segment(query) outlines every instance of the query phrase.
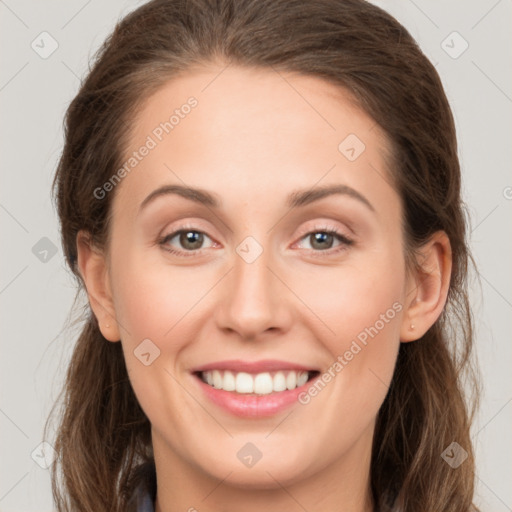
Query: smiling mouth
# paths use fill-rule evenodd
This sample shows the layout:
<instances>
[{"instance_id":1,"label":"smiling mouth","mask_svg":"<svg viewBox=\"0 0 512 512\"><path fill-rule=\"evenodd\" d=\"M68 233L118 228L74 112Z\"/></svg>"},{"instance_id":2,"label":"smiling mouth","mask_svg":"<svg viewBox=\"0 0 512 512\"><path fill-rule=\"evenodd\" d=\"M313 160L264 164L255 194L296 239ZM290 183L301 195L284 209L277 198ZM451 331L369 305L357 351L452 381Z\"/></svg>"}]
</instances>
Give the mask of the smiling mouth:
<instances>
[{"instance_id":1,"label":"smiling mouth","mask_svg":"<svg viewBox=\"0 0 512 512\"><path fill-rule=\"evenodd\" d=\"M269 372L254 373L242 372L236 372L225 370L194 371L194 375L200 379L205 383L217 389L232 392L238 394L266 395L295 389L302 386L319 375L320 371L309 371L281 370Z\"/></svg>"}]
</instances>

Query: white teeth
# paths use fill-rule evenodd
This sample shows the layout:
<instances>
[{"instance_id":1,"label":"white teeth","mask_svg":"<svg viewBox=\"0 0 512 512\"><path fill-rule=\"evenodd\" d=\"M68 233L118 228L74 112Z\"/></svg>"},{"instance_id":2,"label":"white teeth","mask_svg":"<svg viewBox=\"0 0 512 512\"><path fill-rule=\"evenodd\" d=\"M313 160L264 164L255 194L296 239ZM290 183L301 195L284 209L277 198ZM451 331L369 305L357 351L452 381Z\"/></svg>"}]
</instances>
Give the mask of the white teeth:
<instances>
[{"instance_id":1,"label":"white teeth","mask_svg":"<svg viewBox=\"0 0 512 512\"><path fill-rule=\"evenodd\" d=\"M213 386L218 389L222 388L223 382L222 374L217 370L214 370L213 373Z\"/></svg>"},{"instance_id":2,"label":"white teeth","mask_svg":"<svg viewBox=\"0 0 512 512\"><path fill-rule=\"evenodd\" d=\"M236 386L236 393L252 393L254 390L254 380L250 374L242 372L237 373L235 380Z\"/></svg>"},{"instance_id":3,"label":"white teeth","mask_svg":"<svg viewBox=\"0 0 512 512\"><path fill-rule=\"evenodd\" d=\"M222 386L223 389L227 391L235 391L236 389L236 384L235 377L233 373L229 371L225 371Z\"/></svg>"},{"instance_id":4,"label":"white teeth","mask_svg":"<svg viewBox=\"0 0 512 512\"><path fill-rule=\"evenodd\" d=\"M286 378L283 372L282 371L278 371L274 376L273 381L273 389L278 392L283 391L287 389L286 384Z\"/></svg>"},{"instance_id":5,"label":"white teeth","mask_svg":"<svg viewBox=\"0 0 512 512\"><path fill-rule=\"evenodd\" d=\"M254 392L257 394L267 394L272 393L273 389L273 380L269 373L262 373L257 375L254 379Z\"/></svg>"},{"instance_id":6,"label":"white teeth","mask_svg":"<svg viewBox=\"0 0 512 512\"><path fill-rule=\"evenodd\" d=\"M297 386L297 377L295 372L289 372L286 379L286 385L288 390L292 390L296 388Z\"/></svg>"},{"instance_id":7,"label":"white teeth","mask_svg":"<svg viewBox=\"0 0 512 512\"><path fill-rule=\"evenodd\" d=\"M307 382L309 376L309 372L302 372L298 374L296 384L297 382L297 387L299 387L303 385Z\"/></svg>"},{"instance_id":8,"label":"white teeth","mask_svg":"<svg viewBox=\"0 0 512 512\"><path fill-rule=\"evenodd\" d=\"M305 384L308 380L310 373L306 371L277 371L272 376L270 372L265 372L253 375L245 372L234 373L230 371L213 370L209 371L201 372L201 377L203 381L217 389L239 393L254 393L259 395L263 395L287 390L292 390Z\"/></svg>"}]
</instances>

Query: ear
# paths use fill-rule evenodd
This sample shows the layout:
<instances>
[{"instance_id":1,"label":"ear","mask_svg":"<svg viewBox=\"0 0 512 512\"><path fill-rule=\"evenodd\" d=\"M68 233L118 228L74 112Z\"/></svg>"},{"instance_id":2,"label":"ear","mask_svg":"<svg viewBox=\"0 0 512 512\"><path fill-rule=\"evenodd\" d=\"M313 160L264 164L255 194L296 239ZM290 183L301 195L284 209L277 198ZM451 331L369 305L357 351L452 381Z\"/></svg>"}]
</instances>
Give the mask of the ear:
<instances>
[{"instance_id":1,"label":"ear","mask_svg":"<svg viewBox=\"0 0 512 512\"><path fill-rule=\"evenodd\" d=\"M86 288L91 308L97 320L102 335L109 341L115 342L120 340L119 328L117 324L109 279L107 262L104 253L94 246L88 233L82 230L77 235L76 241L77 245L77 261L80 272Z\"/></svg>"},{"instance_id":2,"label":"ear","mask_svg":"<svg viewBox=\"0 0 512 512\"><path fill-rule=\"evenodd\" d=\"M406 305L401 326L400 341L409 342L421 338L435 322L441 314L446 302L449 289L452 266L452 256L449 238L444 231L438 231L418 250L418 268L408 280L408 289L406 293Z\"/></svg>"}]
</instances>

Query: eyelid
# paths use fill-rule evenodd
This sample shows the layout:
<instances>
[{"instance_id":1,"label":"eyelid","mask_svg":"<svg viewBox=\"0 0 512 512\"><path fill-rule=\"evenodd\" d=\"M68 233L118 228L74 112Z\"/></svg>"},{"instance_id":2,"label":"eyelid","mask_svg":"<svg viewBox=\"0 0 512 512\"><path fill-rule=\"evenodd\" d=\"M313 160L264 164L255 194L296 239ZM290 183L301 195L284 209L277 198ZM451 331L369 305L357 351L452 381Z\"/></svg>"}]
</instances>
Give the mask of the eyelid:
<instances>
[{"instance_id":1,"label":"eyelid","mask_svg":"<svg viewBox=\"0 0 512 512\"><path fill-rule=\"evenodd\" d=\"M214 245L218 245L217 241L207 233L207 230L197 225L190 223L185 222L185 223L164 231L162 235L158 236L157 241L158 245L165 245L165 240L170 240L177 236L183 232L192 231L203 234L207 237L212 241ZM175 252L180 253L186 253L190 255L195 255L200 253L207 248L202 248L193 251L175 250Z\"/></svg>"},{"instance_id":2,"label":"eyelid","mask_svg":"<svg viewBox=\"0 0 512 512\"><path fill-rule=\"evenodd\" d=\"M306 223L305 227L300 229L299 234L300 239L304 236L313 232L322 231L335 231L341 235L348 239L352 239L353 235L352 236L353 231L349 228L344 229L330 220L324 219L326 220L316 220L311 223Z\"/></svg>"},{"instance_id":3,"label":"eyelid","mask_svg":"<svg viewBox=\"0 0 512 512\"><path fill-rule=\"evenodd\" d=\"M344 233L343 229L328 224L324 222L323 224L316 224L304 229L296 242L294 242L292 248L314 233L325 233L331 235L340 242L338 246L323 250L305 249L311 257L322 257L327 258L330 256L334 256L345 250L350 246L354 245L355 241L353 237Z\"/></svg>"},{"instance_id":4,"label":"eyelid","mask_svg":"<svg viewBox=\"0 0 512 512\"><path fill-rule=\"evenodd\" d=\"M333 220L322 219L311 221L301 228L298 235L294 239L292 247L297 245L307 236L317 232L322 232L330 234L340 242L339 246L323 250L304 249L307 253L317 257L327 257L345 250L355 242L354 237L350 234L346 234L346 231L354 232L348 227L344 229L336 225ZM212 247L203 248L187 251L189 250L170 248L173 246L165 247L167 242L184 231L194 231L202 234L212 240L214 247L220 243L208 234L208 229L204 229L199 221L184 221L180 224L175 223L170 230L164 230L164 233L158 237L157 242L166 251L179 257L195 256L199 256Z\"/></svg>"},{"instance_id":5,"label":"eyelid","mask_svg":"<svg viewBox=\"0 0 512 512\"><path fill-rule=\"evenodd\" d=\"M298 236L300 239L314 231L335 231L346 238L351 239L353 235L343 233L341 228L326 223L331 221L322 220L324 221L314 221L314 226L308 225L300 230ZM175 235L181 231L188 230L200 232L206 235L213 240L213 238L208 234L206 229L199 224L197 224L190 222L185 222L169 229L170 230L162 230L168 234L163 234L158 237L160 239L166 238L171 235ZM348 231L353 232L350 228Z\"/></svg>"},{"instance_id":6,"label":"eyelid","mask_svg":"<svg viewBox=\"0 0 512 512\"><path fill-rule=\"evenodd\" d=\"M169 226L168 224L160 233L162 233L156 237L160 240L168 237L172 235L174 236L182 231L194 231L202 233L206 235L211 239L214 240L208 233L211 229L201 224L200 220L188 221L180 219Z\"/></svg>"}]
</instances>

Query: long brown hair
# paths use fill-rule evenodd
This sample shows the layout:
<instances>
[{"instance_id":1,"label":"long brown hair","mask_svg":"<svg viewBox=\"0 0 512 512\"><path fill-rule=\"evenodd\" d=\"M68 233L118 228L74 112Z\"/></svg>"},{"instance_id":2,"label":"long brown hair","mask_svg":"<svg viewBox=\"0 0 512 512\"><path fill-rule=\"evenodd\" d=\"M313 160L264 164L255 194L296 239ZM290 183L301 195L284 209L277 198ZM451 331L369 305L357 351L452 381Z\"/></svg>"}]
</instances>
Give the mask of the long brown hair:
<instances>
[{"instance_id":1,"label":"long brown hair","mask_svg":"<svg viewBox=\"0 0 512 512\"><path fill-rule=\"evenodd\" d=\"M66 113L64 146L52 187L61 224L63 252L78 285L78 295L85 288L77 268L76 236L79 230L87 230L98 247L107 247L113 191L100 200L94 193L123 165L131 123L146 97L182 72L213 62L294 72L322 78L351 92L360 107L378 123L392 142L392 157L388 171L403 203L404 248L408 263L414 264L415 252L437 230L445 230L451 242L453 265L447 303L439 319L419 341L401 344L392 383L377 418L371 464L371 491L378 510L409 512L468 512L473 500L475 470L470 428L478 403L479 386L472 354L473 322L468 300L468 272L473 261L467 245L467 214L461 198L461 181L454 120L438 74L405 28L386 12L362 0L153 0L124 17L94 57L95 62ZM123 511L140 473L153 459L149 421L139 405L129 381L120 343L106 342L89 307L67 371L54 446L58 457L52 468L52 489L58 511ZM455 440L469 455L455 470L440 455Z\"/></svg>"}]
</instances>

